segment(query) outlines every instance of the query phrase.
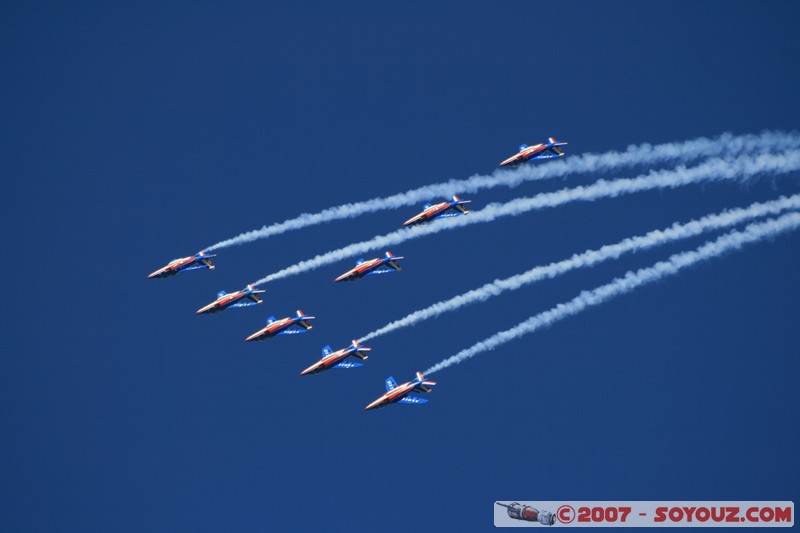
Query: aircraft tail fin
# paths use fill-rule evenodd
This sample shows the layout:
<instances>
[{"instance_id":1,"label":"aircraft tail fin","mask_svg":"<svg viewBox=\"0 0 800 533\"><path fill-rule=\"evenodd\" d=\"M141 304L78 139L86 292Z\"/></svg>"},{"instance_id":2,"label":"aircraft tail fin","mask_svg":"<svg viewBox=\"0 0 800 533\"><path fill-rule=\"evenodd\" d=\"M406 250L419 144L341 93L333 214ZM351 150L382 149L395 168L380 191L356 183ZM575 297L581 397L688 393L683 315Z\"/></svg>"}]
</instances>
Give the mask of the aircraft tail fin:
<instances>
[{"instance_id":1,"label":"aircraft tail fin","mask_svg":"<svg viewBox=\"0 0 800 533\"><path fill-rule=\"evenodd\" d=\"M405 258L401 256L394 256L391 252L387 251L385 254L385 257L390 260L386 264L391 268L397 271L402 270L398 262L397 261Z\"/></svg>"},{"instance_id":2,"label":"aircraft tail fin","mask_svg":"<svg viewBox=\"0 0 800 533\"><path fill-rule=\"evenodd\" d=\"M471 200L462 200L457 196L452 196L454 204L454 208L463 214L467 214L469 209L464 205L471 202Z\"/></svg>"},{"instance_id":3,"label":"aircraft tail fin","mask_svg":"<svg viewBox=\"0 0 800 533\"><path fill-rule=\"evenodd\" d=\"M356 350L351 354L365 361L368 357L365 352L371 351L371 348L367 347L362 347L358 340L353 340L351 346Z\"/></svg>"},{"instance_id":4,"label":"aircraft tail fin","mask_svg":"<svg viewBox=\"0 0 800 533\"><path fill-rule=\"evenodd\" d=\"M298 319L300 319L299 324L303 329L298 331L306 331L312 329L312 325L310 324L309 320L316 318L315 316L309 316L304 314L302 310L297 310L296 313Z\"/></svg>"},{"instance_id":5,"label":"aircraft tail fin","mask_svg":"<svg viewBox=\"0 0 800 533\"><path fill-rule=\"evenodd\" d=\"M256 294L260 294L266 292L265 290L261 290L256 288L253 284L248 284L245 289L245 290L250 292L252 294L248 295L253 299L255 300L257 299Z\"/></svg>"},{"instance_id":6,"label":"aircraft tail fin","mask_svg":"<svg viewBox=\"0 0 800 533\"><path fill-rule=\"evenodd\" d=\"M430 380L426 380L424 376L421 372L416 372L417 379L420 384L420 388L426 392L430 392L431 391L430 387L436 385L436 382Z\"/></svg>"}]
</instances>

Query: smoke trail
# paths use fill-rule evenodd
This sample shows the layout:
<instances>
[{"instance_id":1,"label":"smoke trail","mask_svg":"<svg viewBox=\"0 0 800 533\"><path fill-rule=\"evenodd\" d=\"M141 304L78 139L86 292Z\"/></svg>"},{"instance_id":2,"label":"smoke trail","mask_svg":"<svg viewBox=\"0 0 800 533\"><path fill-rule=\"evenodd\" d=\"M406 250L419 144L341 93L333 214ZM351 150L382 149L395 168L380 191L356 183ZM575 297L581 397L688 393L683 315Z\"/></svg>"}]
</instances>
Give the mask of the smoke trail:
<instances>
[{"instance_id":1,"label":"smoke trail","mask_svg":"<svg viewBox=\"0 0 800 533\"><path fill-rule=\"evenodd\" d=\"M486 351L492 350L500 345L548 326L564 318L577 314L590 307L599 305L623 294L630 292L639 287L678 273L682 270L696 264L739 249L746 244L753 243L800 227L800 213L793 212L774 219L750 224L741 231L732 231L713 241L709 241L695 250L672 255L669 259L627 274L595 289L583 292L575 298L536 315L510 329L498 333L438 363L426 370L424 374L430 374L451 366Z\"/></svg>"},{"instance_id":2,"label":"smoke trail","mask_svg":"<svg viewBox=\"0 0 800 533\"><path fill-rule=\"evenodd\" d=\"M600 180L589 186L582 186L516 199L503 204L496 203L490 204L480 211L473 211L469 215L450 218L444 221L435 221L427 225L400 229L394 232L340 248L297 263L254 282L260 284L298 274L368 251L392 246L419 237L478 223L491 222L500 217L515 216L534 210L557 206L576 201L588 201L655 189L674 188L688 184L726 180L741 180L762 174L780 174L800 169L800 151L794 150L779 154L763 154L755 157L743 156L730 160L713 159L692 167L680 167L673 170L654 171L635 178L626 178L609 181Z\"/></svg>"},{"instance_id":3,"label":"smoke trail","mask_svg":"<svg viewBox=\"0 0 800 533\"><path fill-rule=\"evenodd\" d=\"M332 207L316 213L304 213L292 219L266 226L217 243L204 250L211 251L242 244L310 226L337 220L352 218L369 213L412 205L439 197L449 197L455 194L467 194L500 186L515 187L525 182L548 179L574 173L599 172L630 166L653 164L675 160L688 163L700 157L736 155L744 153L755 155L772 151L782 151L800 147L800 136L796 133L764 132L758 135L749 134L736 136L726 133L714 138L699 138L683 142L667 143L653 146L649 144L631 145L623 152L614 151L598 154L580 154L561 161L565 164L530 165L514 170L498 170L490 175L474 175L470 178L429 185L383 198L379 198Z\"/></svg>"},{"instance_id":4,"label":"smoke trail","mask_svg":"<svg viewBox=\"0 0 800 533\"><path fill-rule=\"evenodd\" d=\"M643 235L631 237L611 245L606 245L596 250L588 250L564 260L533 268L523 273L504 279L499 279L449 299L440 301L420 310L415 311L400 319L392 322L362 337L360 341L365 342L374 338L457 309L475 302L482 302L508 291L512 291L545 279L551 279L575 269L589 267L611 259L617 259L624 253L640 251L681 239L693 237L706 232L728 227L751 219L769 215L776 215L783 211L791 209L800 209L800 194L787 198L783 197L774 201L762 203L755 203L748 207L728 210L718 214L714 214L682 224L676 223L663 230L655 230Z\"/></svg>"}]
</instances>

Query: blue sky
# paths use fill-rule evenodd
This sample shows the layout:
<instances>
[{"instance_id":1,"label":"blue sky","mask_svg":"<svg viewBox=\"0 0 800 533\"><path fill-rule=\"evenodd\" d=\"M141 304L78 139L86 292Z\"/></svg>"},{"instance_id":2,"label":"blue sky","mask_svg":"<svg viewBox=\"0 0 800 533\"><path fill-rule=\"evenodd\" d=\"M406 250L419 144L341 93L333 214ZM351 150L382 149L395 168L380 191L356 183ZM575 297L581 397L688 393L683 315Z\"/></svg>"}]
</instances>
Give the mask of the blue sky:
<instances>
[{"instance_id":1,"label":"blue sky","mask_svg":"<svg viewBox=\"0 0 800 533\"><path fill-rule=\"evenodd\" d=\"M393 230L418 210L400 209L327 225L220 252L215 272L193 272L165 281L145 277L167 261L247 230L326 207L489 171L522 144L552 136L569 141L569 153L596 152L707 135L797 129L800 115L796 2L747 2L661 3L459 3L351 4L177 3L6 3L0 6L0 169L4 185L6 309L2 337L2 524L16 530L401 530L412 524L466 531L490 529L494 500L621 499L796 500L800 492L798 358L798 234L756 245L627 296L440 373L429 404L364 413L363 406L381 393L386 375L402 380L484 337L622 274L703 242L698 239L643 253L524 290L376 340L364 368L299 377L327 343L337 347L423 305L570 254L718 210L799 192L798 175L737 186L689 187L549 210L409 242L391 251L407 257L402 273L344 285L330 283L351 261L268 285L263 306L197 318L193 311L216 296L319 252ZM286 316L299 308L319 317L309 334L246 344L242 341L271 315ZM594 180L598 176L576 177L472 195L473 206Z\"/></svg>"}]
</instances>

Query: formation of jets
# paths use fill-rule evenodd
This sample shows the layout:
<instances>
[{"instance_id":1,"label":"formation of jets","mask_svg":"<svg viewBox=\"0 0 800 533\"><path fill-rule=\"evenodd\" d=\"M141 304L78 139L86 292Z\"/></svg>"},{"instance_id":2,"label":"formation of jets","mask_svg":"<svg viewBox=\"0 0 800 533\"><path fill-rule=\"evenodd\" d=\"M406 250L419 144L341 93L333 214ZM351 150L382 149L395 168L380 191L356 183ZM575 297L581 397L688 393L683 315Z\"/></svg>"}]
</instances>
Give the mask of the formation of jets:
<instances>
[{"instance_id":1,"label":"formation of jets","mask_svg":"<svg viewBox=\"0 0 800 533\"><path fill-rule=\"evenodd\" d=\"M422 373L416 372L416 378L400 385L391 376L385 379L386 393L366 406L365 410L377 409L393 403L409 405L419 405L429 401L417 395L421 392L429 393L436 383L425 378ZM356 339L348 346L335 351L329 346L323 347L321 359L301 372L301 375L317 374L333 368L348 369L360 367L367 358L367 354L372 348L362 346ZM247 337L246 342L265 340L277 336L304 333L312 329L310 321L316 319L297 309L296 316L279 319L270 316L265 327ZM367 260L359 259L355 267L334 279L334 283L355 281L368 276L401 271L399 261L405 258L386 251L384 257ZM247 285L244 289L229 294L221 290L214 301L197 310L196 314L214 314L229 308L249 307L264 303L260 295L266 291ZM429 223L434 220L468 214L466 204L472 200L462 200L456 195L450 200L435 204L428 203L423 206L423 211L403 223L405 227ZM567 144L550 137L548 142L531 146L521 145L518 153L502 162L499 166L517 166L531 161L561 157L565 155L561 147ZM183 272L200 269L214 270L215 266L210 259L214 254L202 251L194 255L172 260L165 266L150 274L147 278L168 278Z\"/></svg>"}]
</instances>

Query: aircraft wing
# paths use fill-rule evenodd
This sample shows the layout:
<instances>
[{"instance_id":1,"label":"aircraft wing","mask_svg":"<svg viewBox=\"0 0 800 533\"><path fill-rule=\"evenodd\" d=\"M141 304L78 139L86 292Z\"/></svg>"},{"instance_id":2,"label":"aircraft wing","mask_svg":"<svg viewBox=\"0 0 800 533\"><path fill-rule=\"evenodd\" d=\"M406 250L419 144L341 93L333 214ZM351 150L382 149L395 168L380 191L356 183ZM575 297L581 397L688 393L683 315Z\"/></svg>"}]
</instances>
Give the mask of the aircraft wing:
<instances>
[{"instance_id":1,"label":"aircraft wing","mask_svg":"<svg viewBox=\"0 0 800 533\"><path fill-rule=\"evenodd\" d=\"M344 361L333 366L333 368L348 369L362 366L364 366L360 363Z\"/></svg>"},{"instance_id":2,"label":"aircraft wing","mask_svg":"<svg viewBox=\"0 0 800 533\"><path fill-rule=\"evenodd\" d=\"M230 305L228 306L231 308L240 308L245 307L254 306L258 304L258 302L250 300L243 300L245 299L237 301L237 302Z\"/></svg>"},{"instance_id":3,"label":"aircraft wing","mask_svg":"<svg viewBox=\"0 0 800 533\"><path fill-rule=\"evenodd\" d=\"M296 327L296 325L292 325L284 329L280 332L275 335L287 335L298 334L307 332L307 330L301 327Z\"/></svg>"},{"instance_id":4,"label":"aircraft wing","mask_svg":"<svg viewBox=\"0 0 800 533\"><path fill-rule=\"evenodd\" d=\"M180 271L189 271L197 269L201 269L210 268L206 266L206 265L198 263L193 264L193 265L177 269Z\"/></svg>"},{"instance_id":5,"label":"aircraft wing","mask_svg":"<svg viewBox=\"0 0 800 533\"><path fill-rule=\"evenodd\" d=\"M542 160L561 157L558 153L552 152L550 150L546 150L539 153L534 156L530 157L529 160Z\"/></svg>"},{"instance_id":6,"label":"aircraft wing","mask_svg":"<svg viewBox=\"0 0 800 533\"><path fill-rule=\"evenodd\" d=\"M397 384L393 377L389 376L391 377L386 378L385 383L386 390L387 392L397 388Z\"/></svg>"},{"instance_id":7,"label":"aircraft wing","mask_svg":"<svg viewBox=\"0 0 800 533\"><path fill-rule=\"evenodd\" d=\"M397 270L387 265L382 265L371 270L363 275L365 276L381 274L390 273Z\"/></svg>"},{"instance_id":8,"label":"aircraft wing","mask_svg":"<svg viewBox=\"0 0 800 533\"><path fill-rule=\"evenodd\" d=\"M450 210L449 210L434 217L432 218L437 219L448 218L458 216L460 215L460 213Z\"/></svg>"},{"instance_id":9,"label":"aircraft wing","mask_svg":"<svg viewBox=\"0 0 800 533\"><path fill-rule=\"evenodd\" d=\"M402 398L395 403L415 405L425 403L429 400L415 396L410 395Z\"/></svg>"}]
</instances>

